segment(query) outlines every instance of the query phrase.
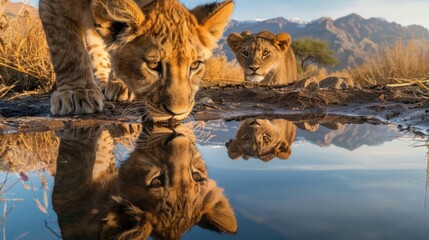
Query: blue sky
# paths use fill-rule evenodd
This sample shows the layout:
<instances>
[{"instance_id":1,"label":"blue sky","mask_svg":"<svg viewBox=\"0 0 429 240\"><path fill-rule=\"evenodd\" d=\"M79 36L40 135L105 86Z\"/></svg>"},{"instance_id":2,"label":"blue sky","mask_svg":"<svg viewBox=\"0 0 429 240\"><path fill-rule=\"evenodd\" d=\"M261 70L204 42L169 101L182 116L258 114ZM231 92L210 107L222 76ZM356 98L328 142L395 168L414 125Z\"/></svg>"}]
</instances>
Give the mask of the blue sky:
<instances>
[{"instance_id":1,"label":"blue sky","mask_svg":"<svg viewBox=\"0 0 429 240\"><path fill-rule=\"evenodd\" d=\"M402 25L420 24L429 29L429 19L428 15L429 9L429 0L332 0L236 0L236 6L234 18L241 20L248 20L257 18L262 19L277 17L281 16L290 19L295 17L307 20L311 20L326 16L330 17L334 19L347 15L351 13L356 13L366 18L375 17L380 17L392 22L396 22ZM190 7L209 2L212 0L181 0L186 6ZM20 0L26 2L30 2L36 6L38 0Z\"/></svg>"}]
</instances>

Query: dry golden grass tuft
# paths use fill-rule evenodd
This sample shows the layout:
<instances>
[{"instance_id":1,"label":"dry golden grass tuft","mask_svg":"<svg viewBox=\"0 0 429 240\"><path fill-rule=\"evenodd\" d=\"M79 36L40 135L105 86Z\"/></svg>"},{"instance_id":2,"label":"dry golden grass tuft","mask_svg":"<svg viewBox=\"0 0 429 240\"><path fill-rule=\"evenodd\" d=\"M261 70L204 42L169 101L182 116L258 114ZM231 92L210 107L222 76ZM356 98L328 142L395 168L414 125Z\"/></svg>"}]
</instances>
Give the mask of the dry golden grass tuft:
<instances>
[{"instance_id":1,"label":"dry golden grass tuft","mask_svg":"<svg viewBox=\"0 0 429 240\"><path fill-rule=\"evenodd\" d=\"M0 86L4 90L17 92L30 91L34 91L38 93L44 93L49 91L54 84L54 75L52 66L50 62L48 49L40 20L37 16L31 15L28 11L23 8L20 15L14 16L8 15L5 11L5 7L0 5L0 11L3 10L0 14ZM0 96L5 94L0 91Z\"/></svg>"},{"instance_id":2,"label":"dry golden grass tuft","mask_svg":"<svg viewBox=\"0 0 429 240\"><path fill-rule=\"evenodd\" d=\"M244 81L243 75L243 71L237 62L228 62L226 56L215 56L206 61L206 69L203 81L203 86L208 86L221 83L225 84L230 83L239 83Z\"/></svg>"},{"instance_id":3,"label":"dry golden grass tuft","mask_svg":"<svg viewBox=\"0 0 429 240\"><path fill-rule=\"evenodd\" d=\"M349 79L353 79L349 71L347 70L337 71L333 71L329 72L326 68L319 67L314 65L310 65L312 66L309 66L306 72L300 72L298 75L298 80L307 78L311 77L315 77L318 81L325 79L329 77L344 77Z\"/></svg>"},{"instance_id":4,"label":"dry golden grass tuft","mask_svg":"<svg viewBox=\"0 0 429 240\"><path fill-rule=\"evenodd\" d=\"M51 174L55 173L55 166L56 158L58 153L59 139L53 132L39 132L35 133L25 133L0 135L0 160L4 165L2 166L4 171L20 172L24 172L44 169L49 170Z\"/></svg>"},{"instance_id":5,"label":"dry golden grass tuft","mask_svg":"<svg viewBox=\"0 0 429 240\"><path fill-rule=\"evenodd\" d=\"M364 64L351 70L351 74L354 80L363 85L384 85L400 87L416 84L425 90L429 90L429 41L423 40L413 40L405 44L402 40L398 40L393 46L387 47L377 51L373 54L370 55Z\"/></svg>"}]
</instances>

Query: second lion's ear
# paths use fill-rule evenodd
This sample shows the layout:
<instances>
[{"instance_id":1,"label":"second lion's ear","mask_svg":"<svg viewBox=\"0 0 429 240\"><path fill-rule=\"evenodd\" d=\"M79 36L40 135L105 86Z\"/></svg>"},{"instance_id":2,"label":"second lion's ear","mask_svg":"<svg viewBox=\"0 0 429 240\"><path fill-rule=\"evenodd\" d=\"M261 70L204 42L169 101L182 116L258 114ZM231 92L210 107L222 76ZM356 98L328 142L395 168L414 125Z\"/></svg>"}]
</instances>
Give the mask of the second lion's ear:
<instances>
[{"instance_id":1,"label":"second lion's ear","mask_svg":"<svg viewBox=\"0 0 429 240\"><path fill-rule=\"evenodd\" d=\"M290 157L292 153L291 148L291 147L288 142L283 142L279 148L277 149L275 149L275 154L279 159L286 160Z\"/></svg>"},{"instance_id":2,"label":"second lion's ear","mask_svg":"<svg viewBox=\"0 0 429 240\"><path fill-rule=\"evenodd\" d=\"M227 43L228 45L234 53L237 53L240 49L241 44L242 46L243 40L243 36L239 34L234 32L235 33L231 33L227 38Z\"/></svg>"},{"instance_id":3,"label":"second lion's ear","mask_svg":"<svg viewBox=\"0 0 429 240\"><path fill-rule=\"evenodd\" d=\"M291 36L289 34L285 33L280 33L275 37L274 42L274 44L278 46L281 50L285 50L289 48L291 43Z\"/></svg>"},{"instance_id":4,"label":"second lion's ear","mask_svg":"<svg viewBox=\"0 0 429 240\"><path fill-rule=\"evenodd\" d=\"M227 148L228 152L228 156L233 160L237 160L238 159L243 155L242 150L237 140L231 139L230 141L225 144Z\"/></svg>"},{"instance_id":5,"label":"second lion's ear","mask_svg":"<svg viewBox=\"0 0 429 240\"><path fill-rule=\"evenodd\" d=\"M144 15L139 6L132 0L92 0L91 11L96 23L96 28L99 33L108 44L110 44L116 41L130 41L139 35L139 28L144 20Z\"/></svg>"}]
</instances>

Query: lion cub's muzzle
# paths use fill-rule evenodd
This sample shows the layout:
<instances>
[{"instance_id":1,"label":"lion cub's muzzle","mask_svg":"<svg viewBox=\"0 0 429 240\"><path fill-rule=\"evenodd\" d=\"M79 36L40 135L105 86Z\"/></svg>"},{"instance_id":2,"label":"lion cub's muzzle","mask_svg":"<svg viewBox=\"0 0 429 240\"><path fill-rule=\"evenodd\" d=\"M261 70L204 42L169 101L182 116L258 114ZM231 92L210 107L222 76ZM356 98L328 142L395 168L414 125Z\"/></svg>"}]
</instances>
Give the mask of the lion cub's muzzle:
<instances>
[{"instance_id":1,"label":"lion cub's muzzle","mask_svg":"<svg viewBox=\"0 0 429 240\"><path fill-rule=\"evenodd\" d=\"M146 109L150 116L151 120L157 122L172 121L170 120L180 121L184 119L189 116L193 109L195 101L193 95L190 97L185 93L183 97L179 97L170 94L166 95L156 96L145 98L145 105Z\"/></svg>"}]
</instances>

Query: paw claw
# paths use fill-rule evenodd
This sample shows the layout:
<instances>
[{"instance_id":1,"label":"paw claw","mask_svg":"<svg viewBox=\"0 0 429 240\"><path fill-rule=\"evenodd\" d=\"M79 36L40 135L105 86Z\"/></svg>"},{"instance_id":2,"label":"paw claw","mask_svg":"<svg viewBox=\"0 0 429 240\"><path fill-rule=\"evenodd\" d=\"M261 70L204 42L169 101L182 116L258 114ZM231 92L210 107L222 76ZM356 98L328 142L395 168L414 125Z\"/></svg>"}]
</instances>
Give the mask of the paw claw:
<instances>
[{"instance_id":1,"label":"paw claw","mask_svg":"<svg viewBox=\"0 0 429 240\"><path fill-rule=\"evenodd\" d=\"M56 91L52 94L51 99L51 113L54 115L84 114L91 114L97 112L101 112L103 108L103 101L104 97L98 89L79 89L77 90L68 90Z\"/></svg>"},{"instance_id":2,"label":"paw claw","mask_svg":"<svg viewBox=\"0 0 429 240\"><path fill-rule=\"evenodd\" d=\"M55 131L56 136L57 136L62 139L69 140L86 140L98 138L103 130L104 130L104 127L100 126L91 126L93 127L88 127L76 128L59 130Z\"/></svg>"},{"instance_id":3,"label":"paw claw","mask_svg":"<svg viewBox=\"0 0 429 240\"><path fill-rule=\"evenodd\" d=\"M134 93L132 93L124 83L120 81L112 81L107 84L104 89L104 94L106 98L106 100L111 101L126 102L130 102L134 100Z\"/></svg>"}]
</instances>

